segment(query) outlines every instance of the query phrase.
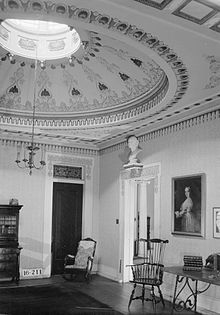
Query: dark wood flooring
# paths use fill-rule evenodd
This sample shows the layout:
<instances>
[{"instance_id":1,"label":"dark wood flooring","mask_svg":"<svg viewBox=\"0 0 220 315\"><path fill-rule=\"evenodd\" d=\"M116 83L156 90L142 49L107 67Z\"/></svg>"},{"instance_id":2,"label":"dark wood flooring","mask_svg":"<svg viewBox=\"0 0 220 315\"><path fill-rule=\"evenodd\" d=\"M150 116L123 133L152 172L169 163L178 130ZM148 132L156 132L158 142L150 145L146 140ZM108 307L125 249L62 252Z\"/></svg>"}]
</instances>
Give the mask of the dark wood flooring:
<instances>
[{"instance_id":1,"label":"dark wood flooring","mask_svg":"<svg viewBox=\"0 0 220 315\"><path fill-rule=\"evenodd\" d=\"M74 282L67 281L61 276L54 276L48 279L20 280L19 287L37 286L39 285L58 284L65 285L69 288L73 287L74 288L90 296L91 296L105 304L109 305L111 307L115 310L120 312L125 315L130 314L128 315L154 314L151 302L146 302L142 305L141 301L137 300L133 301L130 307L130 310L128 310L128 303L132 288L132 285L129 283L119 283L103 277L95 275L93 275L92 281L88 284L83 281L72 281ZM164 309L161 303L157 304L156 314L165 315L171 314L172 307L170 302L165 301L165 307ZM0 295L2 290L3 290L12 286L16 286L16 284L9 282L0 282ZM174 312L174 314L191 315L195 312L187 311L179 313ZM209 312L210 315L215 313Z\"/></svg>"}]
</instances>

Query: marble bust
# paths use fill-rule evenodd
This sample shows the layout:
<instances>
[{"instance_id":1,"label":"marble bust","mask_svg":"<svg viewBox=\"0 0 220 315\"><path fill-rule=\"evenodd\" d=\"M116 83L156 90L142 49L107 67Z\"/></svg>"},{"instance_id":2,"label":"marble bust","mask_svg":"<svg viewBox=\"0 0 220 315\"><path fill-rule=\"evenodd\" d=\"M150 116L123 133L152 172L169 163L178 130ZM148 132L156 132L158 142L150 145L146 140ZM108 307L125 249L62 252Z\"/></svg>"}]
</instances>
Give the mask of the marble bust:
<instances>
[{"instance_id":1,"label":"marble bust","mask_svg":"<svg viewBox=\"0 0 220 315\"><path fill-rule=\"evenodd\" d=\"M127 144L130 151L129 150L128 161L124 166L125 167L138 166L142 166L142 163L141 165L140 161L137 156L142 150L139 145L139 141L137 137L134 135L132 135L127 138Z\"/></svg>"}]
</instances>

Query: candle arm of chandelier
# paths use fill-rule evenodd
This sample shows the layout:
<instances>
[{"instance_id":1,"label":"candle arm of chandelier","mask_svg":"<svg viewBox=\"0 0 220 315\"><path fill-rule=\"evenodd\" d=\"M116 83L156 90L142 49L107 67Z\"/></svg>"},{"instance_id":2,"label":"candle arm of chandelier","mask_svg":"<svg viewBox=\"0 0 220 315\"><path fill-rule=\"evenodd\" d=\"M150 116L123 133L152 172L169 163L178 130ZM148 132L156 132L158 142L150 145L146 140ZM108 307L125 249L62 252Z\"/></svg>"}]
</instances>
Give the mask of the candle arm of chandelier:
<instances>
[{"instance_id":1,"label":"candle arm of chandelier","mask_svg":"<svg viewBox=\"0 0 220 315\"><path fill-rule=\"evenodd\" d=\"M41 159L39 162L39 166L35 165L34 158L34 157L36 154L36 153L40 148L34 144L32 144L24 148L24 157L21 161L21 148L18 148L17 155L17 159L14 161L16 162L18 167L23 169L25 168L29 168L30 170L30 174L32 173L31 170L34 169L42 169L46 164L44 157L45 159L45 151L42 147L41 150ZM28 152L28 160L26 157L26 149Z\"/></svg>"}]
</instances>

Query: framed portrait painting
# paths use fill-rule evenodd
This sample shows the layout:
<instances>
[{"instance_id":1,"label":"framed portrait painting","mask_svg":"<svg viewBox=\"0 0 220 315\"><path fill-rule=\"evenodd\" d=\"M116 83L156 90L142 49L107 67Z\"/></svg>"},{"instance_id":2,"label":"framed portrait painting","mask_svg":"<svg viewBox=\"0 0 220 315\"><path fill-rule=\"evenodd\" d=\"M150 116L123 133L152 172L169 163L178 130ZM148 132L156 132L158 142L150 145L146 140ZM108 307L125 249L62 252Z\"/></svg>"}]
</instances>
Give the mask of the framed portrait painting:
<instances>
[{"instance_id":1,"label":"framed portrait painting","mask_svg":"<svg viewBox=\"0 0 220 315\"><path fill-rule=\"evenodd\" d=\"M220 207L214 207L213 210L213 237L216 238L220 238Z\"/></svg>"},{"instance_id":2,"label":"framed portrait painting","mask_svg":"<svg viewBox=\"0 0 220 315\"><path fill-rule=\"evenodd\" d=\"M204 211L205 203L205 174L196 174L194 175L188 175L188 176L172 178L172 234L186 235L191 236L204 237L204 219L205 209Z\"/></svg>"}]
</instances>

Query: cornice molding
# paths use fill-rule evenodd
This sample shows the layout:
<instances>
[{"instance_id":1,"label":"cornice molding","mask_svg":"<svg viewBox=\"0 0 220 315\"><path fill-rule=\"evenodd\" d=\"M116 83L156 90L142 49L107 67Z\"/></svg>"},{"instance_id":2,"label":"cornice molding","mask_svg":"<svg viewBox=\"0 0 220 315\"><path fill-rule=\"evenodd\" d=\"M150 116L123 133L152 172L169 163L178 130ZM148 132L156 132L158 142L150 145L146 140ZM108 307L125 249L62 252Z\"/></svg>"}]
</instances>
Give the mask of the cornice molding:
<instances>
[{"instance_id":1,"label":"cornice molding","mask_svg":"<svg viewBox=\"0 0 220 315\"><path fill-rule=\"evenodd\" d=\"M86 156L98 156L98 150L90 149L91 148L70 147L62 145L50 144L43 144L37 143L35 144L46 151L46 152L68 154L74 154ZM30 142L23 141L11 139L3 138L1 140L0 138L1 144L1 145L6 146L14 147L19 146L26 146L30 145Z\"/></svg>"},{"instance_id":2,"label":"cornice molding","mask_svg":"<svg viewBox=\"0 0 220 315\"><path fill-rule=\"evenodd\" d=\"M207 113L202 114L192 118L186 119L182 121L151 131L139 136L138 137L139 142L142 143L161 137L178 132L182 130L205 124L220 118L220 109L216 109ZM42 147L48 152L61 153L74 154L81 155L94 156L103 155L111 152L118 151L122 149L126 146L127 142L126 140L103 149L98 150L92 149L74 147L70 147L61 145L50 144L52 145L44 144L36 144ZM0 140L2 145L6 146L29 145L29 142L24 142L17 140L3 138Z\"/></svg>"},{"instance_id":3,"label":"cornice molding","mask_svg":"<svg viewBox=\"0 0 220 315\"><path fill-rule=\"evenodd\" d=\"M195 117L183 120L158 129L154 130L142 135L138 136L138 139L140 143L142 143L161 137L181 131L185 129L191 128L197 126L199 126L212 121L220 118L220 109L216 109L207 113L202 114ZM127 141L126 140L122 142L100 150L99 153L101 155L120 150L126 146L127 145Z\"/></svg>"},{"instance_id":4,"label":"cornice molding","mask_svg":"<svg viewBox=\"0 0 220 315\"><path fill-rule=\"evenodd\" d=\"M138 137L139 142L142 143L161 137L181 131L190 128L208 123L212 121L220 118L220 108L188 119L183 120L155 130L151 131L139 136ZM126 146L127 142L126 140L121 142L103 149L91 149L76 147L71 147L60 145L51 144L51 145L45 144L41 144L35 143L46 150L45 151L57 153L62 153L92 156L96 156L108 154L108 153L121 150ZM31 144L28 142L23 142L18 140L9 139L5 138L0 139L1 145L8 146L27 145Z\"/></svg>"}]
</instances>

